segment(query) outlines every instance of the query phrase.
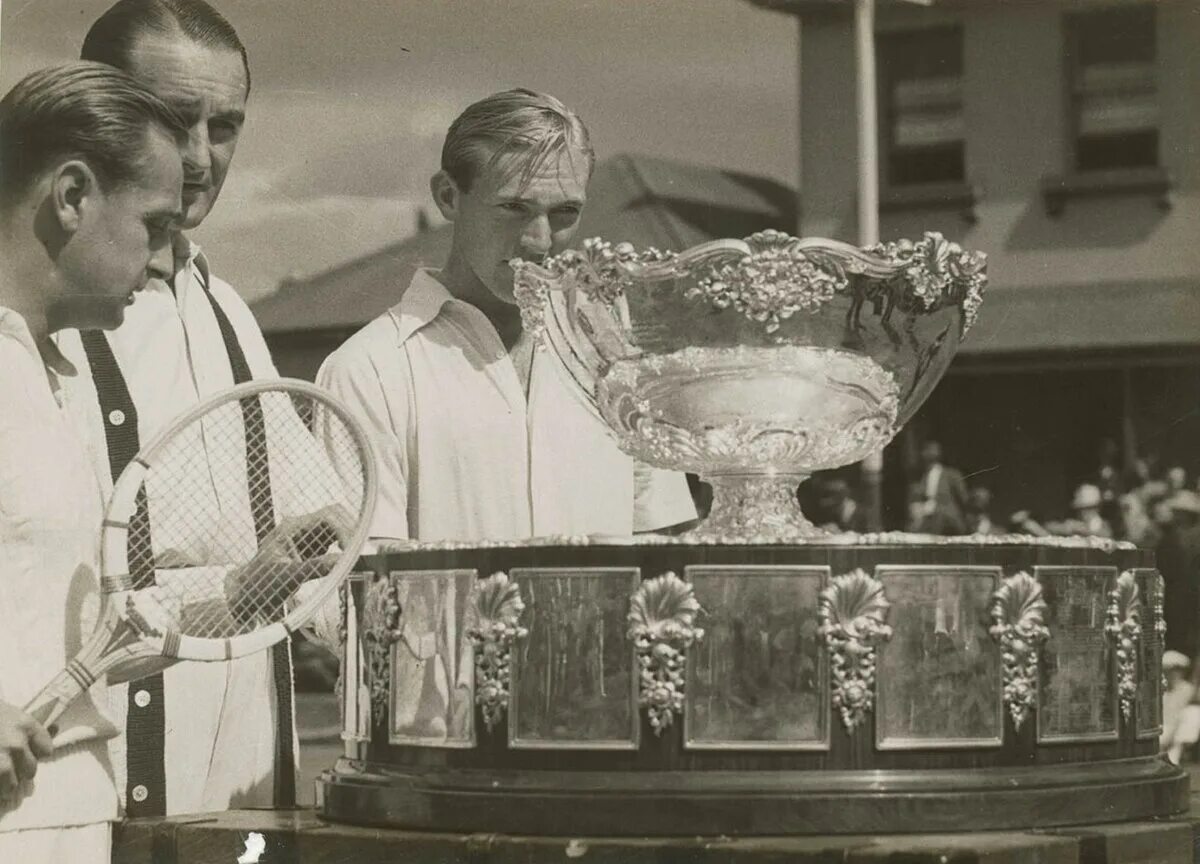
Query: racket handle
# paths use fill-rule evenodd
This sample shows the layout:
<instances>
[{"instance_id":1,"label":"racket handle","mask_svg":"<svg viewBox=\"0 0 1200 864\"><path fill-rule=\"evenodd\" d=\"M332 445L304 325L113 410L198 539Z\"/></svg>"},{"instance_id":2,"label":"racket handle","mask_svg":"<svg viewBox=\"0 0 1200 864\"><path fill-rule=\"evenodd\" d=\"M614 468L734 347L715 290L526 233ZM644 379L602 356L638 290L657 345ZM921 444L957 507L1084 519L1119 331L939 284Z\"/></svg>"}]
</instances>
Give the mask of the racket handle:
<instances>
[{"instance_id":1,"label":"racket handle","mask_svg":"<svg viewBox=\"0 0 1200 864\"><path fill-rule=\"evenodd\" d=\"M96 676L92 674L76 660L72 660L69 666L52 679L25 707L24 711L48 729L52 737L56 734L55 723L72 703L89 689L92 682L96 681Z\"/></svg>"}]
</instances>

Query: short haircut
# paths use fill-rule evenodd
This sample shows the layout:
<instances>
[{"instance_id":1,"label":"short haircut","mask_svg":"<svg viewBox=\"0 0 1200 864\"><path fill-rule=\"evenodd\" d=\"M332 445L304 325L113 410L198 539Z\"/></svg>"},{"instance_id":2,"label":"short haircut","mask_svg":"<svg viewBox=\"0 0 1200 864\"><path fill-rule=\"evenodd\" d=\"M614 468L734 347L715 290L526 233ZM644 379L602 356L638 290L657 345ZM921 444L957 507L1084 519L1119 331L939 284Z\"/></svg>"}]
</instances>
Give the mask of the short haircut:
<instances>
[{"instance_id":1,"label":"short haircut","mask_svg":"<svg viewBox=\"0 0 1200 864\"><path fill-rule=\"evenodd\" d=\"M95 21L85 37L81 52L81 59L105 63L132 72L131 54L137 39L148 32L169 36L180 32L197 44L209 48L236 51L240 54L245 72L247 95L250 88L250 71L247 52L235 29L219 12L202 0L119 0Z\"/></svg>"},{"instance_id":2,"label":"short haircut","mask_svg":"<svg viewBox=\"0 0 1200 864\"><path fill-rule=\"evenodd\" d=\"M503 156L519 153L528 155L518 164L524 184L530 181L551 157L581 152L587 160L589 174L594 163L594 155L586 127L578 115L552 96L525 89L513 89L491 95L469 106L450 126L442 150L441 167L462 191L469 191L480 172L493 168Z\"/></svg>"},{"instance_id":3,"label":"short haircut","mask_svg":"<svg viewBox=\"0 0 1200 864\"><path fill-rule=\"evenodd\" d=\"M181 142L186 136L186 125L178 114L128 74L101 63L78 62L37 71L20 80L0 102L0 206L6 210L18 201L45 172L65 160L77 158L89 165L103 188L119 187L139 176L147 156L147 133L154 124Z\"/></svg>"}]
</instances>

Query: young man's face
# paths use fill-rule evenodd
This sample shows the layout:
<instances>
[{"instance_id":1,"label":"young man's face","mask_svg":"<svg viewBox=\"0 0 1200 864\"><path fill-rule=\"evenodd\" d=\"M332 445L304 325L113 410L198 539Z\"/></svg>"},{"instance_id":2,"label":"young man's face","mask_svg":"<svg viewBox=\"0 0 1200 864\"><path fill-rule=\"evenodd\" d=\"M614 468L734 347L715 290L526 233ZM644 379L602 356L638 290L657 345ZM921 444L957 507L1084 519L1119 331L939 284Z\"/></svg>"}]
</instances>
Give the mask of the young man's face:
<instances>
[{"instance_id":1,"label":"young man's face","mask_svg":"<svg viewBox=\"0 0 1200 864\"><path fill-rule=\"evenodd\" d=\"M189 138L184 151L183 219L179 227L189 229L198 226L214 206L225 181L243 123L247 92L246 73L240 53L235 50L202 46L181 33L168 34L148 33L138 37L130 53L130 72L145 86L180 113L189 124Z\"/></svg>"},{"instance_id":2,"label":"young man's face","mask_svg":"<svg viewBox=\"0 0 1200 864\"><path fill-rule=\"evenodd\" d=\"M78 226L67 240L57 260L62 282L61 290L51 303L50 314L57 326L85 329L112 329L120 326L135 292L144 288L150 278L168 279L173 269L171 234L181 214L181 190L183 172L178 144L165 132L155 127L147 131L141 172L133 181L104 190L94 187L86 191Z\"/></svg>"},{"instance_id":3,"label":"young man's face","mask_svg":"<svg viewBox=\"0 0 1200 864\"><path fill-rule=\"evenodd\" d=\"M566 249L574 237L586 199L586 189L591 167L588 156L578 149L550 156L532 178L525 178L519 166L523 154L503 157L491 169L481 169L468 192L454 191L455 205L452 212L443 211L454 224L454 249L484 286L498 299L509 304L515 303L512 270L508 263L513 258L538 260Z\"/></svg>"}]
</instances>

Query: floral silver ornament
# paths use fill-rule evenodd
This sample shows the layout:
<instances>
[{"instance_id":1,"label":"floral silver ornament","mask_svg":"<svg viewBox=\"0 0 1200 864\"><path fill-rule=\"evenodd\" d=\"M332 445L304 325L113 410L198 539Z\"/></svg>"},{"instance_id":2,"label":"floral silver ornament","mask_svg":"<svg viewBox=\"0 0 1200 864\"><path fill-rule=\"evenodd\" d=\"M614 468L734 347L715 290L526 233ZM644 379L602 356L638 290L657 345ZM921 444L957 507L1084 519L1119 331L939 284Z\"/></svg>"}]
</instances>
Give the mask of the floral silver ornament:
<instances>
[{"instance_id":1,"label":"floral silver ornament","mask_svg":"<svg viewBox=\"0 0 1200 864\"><path fill-rule=\"evenodd\" d=\"M821 592L818 611L819 631L829 653L832 682L832 703L839 712L845 729L852 734L873 707L877 646L891 637L893 629L885 623L889 606L882 583L861 569L856 570L835 577L830 585Z\"/></svg>"},{"instance_id":2,"label":"floral silver ornament","mask_svg":"<svg viewBox=\"0 0 1200 864\"><path fill-rule=\"evenodd\" d=\"M380 722L386 716L391 688L391 663L392 647L400 638L400 623L401 611L396 580L389 575L373 579L366 587L363 612L363 640L367 665L366 674L373 715Z\"/></svg>"},{"instance_id":3,"label":"floral silver ornament","mask_svg":"<svg viewBox=\"0 0 1200 864\"><path fill-rule=\"evenodd\" d=\"M685 691L687 649L702 638L704 631L694 625L700 608L692 586L671 571L657 577L643 581L631 598L628 635L634 644L639 673L639 705L646 708L650 725L658 736L672 723L675 714L682 711Z\"/></svg>"},{"instance_id":4,"label":"floral silver ornament","mask_svg":"<svg viewBox=\"0 0 1200 864\"><path fill-rule=\"evenodd\" d=\"M473 620L466 632L474 650L475 681L474 685L475 701L480 707L485 726L490 733L503 717L509 704L511 676L511 651L514 642L527 636L529 631L518 623L525 608L518 585L501 571L477 582L472 599Z\"/></svg>"},{"instance_id":5,"label":"floral silver ornament","mask_svg":"<svg viewBox=\"0 0 1200 864\"><path fill-rule=\"evenodd\" d=\"M1154 617L1154 627L1157 634L1160 654L1165 643L1167 628L1164 612L1164 605L1165 583L1161 573L1155 571L1152 577L1154 588L1153 613ZM1164 693L1169 686L1164 671L1161 675L1161 689Z\"/></svg>"},{"instance_id":6,"label":"floral silver ornament","mask_svg":"<svg viewBox=\"0 0 1200 864\"><path fill-rule=\"evenodd\" d=\"M1118 691L1122 713L1126 721L1130 720L1137 693L1137 657L1141 634L1142 603L1135 575L1130 571L1125 571L1120 574L1113 590L1109 592L1105 629L1115 646L1117 663Z\"/></svg>"},{"instance_id":7,"label":"floral silver ornament","mask_svg":"<svg viewBox=\"0 0 1200 864\"><path fill-rule=\"evenodd\" d=\"M895 263L903 265L908 295L927 311L951 304L961 304L963 309L963 331L964 335L975 322L987 282L986 271L986 256L981 253L966 251L937 232L926 232L921 240L915 242L907 240L880 244L869 250Z\"/></svg>"},{"instance_id":8,"label":"floral silver ornament","mask_svg":"<svg viewBox=\"0 0 1200 864\"><path fill-rule=\"evenodd\" d=\"M801 311L816 312L847 285L844 269L828 258L819 254L807 254L794 248L795 238L772 229L750 236L747 241L754 251L735 262L716 265L687 292L688 297L705 297L715 309L733 308L751 320L765 323L766 332L773 333L779 329L782 321Z\"/></svg>"},{"instance_id":9,"label":"floral silver ornament","mask_svg":"<svg viewBox=\"0 0 1200 864\"><path fill-rule=\"evenodd\" d=\"M1000 647L1002 664L1004 701L1008 707L1015 729L1019 730L1036 702L1039 657L1041 646L1049 637L1049 630L1044 624L1044 615L1047 609L1040 583L1026 572L1020 571L1006 578L992 596L990 615L992 622L988 632Z\"/></svg>"},{"instance_id":10,"label":"floral silver ornament","mask_svg":"<svg viewBox=\"0 0 1200 864\"><path fill-rule=\"evenodd\" d=\"M638 266L670 261L675 254L650 247L640 253L628 242L612 244L597 237L584 240L581 250L569 250L545 260L541 268L531 262L515 259L509 263L514 272L514 295L520 305L523 328L536 341L544 329L544 299L548 290L547 280L555 280L568 287L577 288L588 298L608 304L615 303L633 283L629 272Z\"/></svg>"},{"instance_id":11,"label":"floral silver ornament","mask_svg":"<svg viewBox=\"0 0 1200 864\"><path fill-rule=\"evenodd\" d=\"M345 651L348 632L347 622L348 608L348 599L349 583L344 580L337 590L338 604L338 614L337 633L338 641L342 651L342 657L334 687L335 698L340 704L344 694Z\"/></svg>"}]
</instances>

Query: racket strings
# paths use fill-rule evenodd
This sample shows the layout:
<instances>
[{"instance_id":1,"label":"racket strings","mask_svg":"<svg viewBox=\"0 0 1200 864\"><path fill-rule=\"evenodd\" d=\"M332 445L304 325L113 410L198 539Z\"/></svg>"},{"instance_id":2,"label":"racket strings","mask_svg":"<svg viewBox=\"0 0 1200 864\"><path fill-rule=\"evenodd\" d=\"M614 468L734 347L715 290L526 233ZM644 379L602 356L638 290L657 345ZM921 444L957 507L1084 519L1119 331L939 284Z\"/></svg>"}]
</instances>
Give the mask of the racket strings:
<instances>
[{"instance_id":1,"label":"racket strings","mask_svg":"<svg viewBox=\"0 0 1200 864\"><path fill-rule=\"evenodd\" d=\"M154 456L142 484L146 516L131 520L127 551L132 572L135 562L153 562L153 585L137 592L135 601L146 618L187 636L232 639L282 619L302 586L322 582L366 511L366 469L358 440L340 413L296 392L267 391L256 396L222 403L178 431Z\"/></svg>"}]
</instances>

